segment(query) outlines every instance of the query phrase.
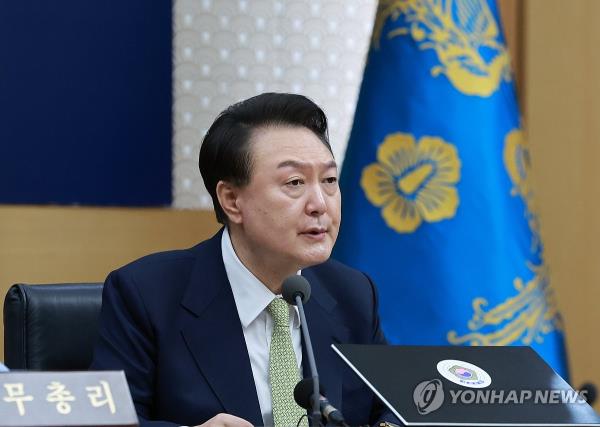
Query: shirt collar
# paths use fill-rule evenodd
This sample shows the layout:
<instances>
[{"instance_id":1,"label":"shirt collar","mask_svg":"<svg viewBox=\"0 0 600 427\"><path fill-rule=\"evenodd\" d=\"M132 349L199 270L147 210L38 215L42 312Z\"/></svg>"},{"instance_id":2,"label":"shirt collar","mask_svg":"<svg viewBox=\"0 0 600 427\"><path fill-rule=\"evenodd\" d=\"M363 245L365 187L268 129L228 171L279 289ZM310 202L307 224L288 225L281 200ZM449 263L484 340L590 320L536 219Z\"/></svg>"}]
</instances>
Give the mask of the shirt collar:
<instances>
[{"instance_id":1,"label":"shirt collar","mask_svg":"<svg viewBox=\"0 0 600 427\"><path fill-rule=\"evenodd\" d=\"M221 246L223 260L227 276L231 287L238 312L243 328L246 328L251 323L261 314L274 298L280 297L269 290L253 273L248 270L235 253L227 226L222 233ZM297 307L294 306L294 315L293 324L294 328L300 328L300 319ZM297 274L301 274L299 269Z\"/></svg>"}]
</instances>

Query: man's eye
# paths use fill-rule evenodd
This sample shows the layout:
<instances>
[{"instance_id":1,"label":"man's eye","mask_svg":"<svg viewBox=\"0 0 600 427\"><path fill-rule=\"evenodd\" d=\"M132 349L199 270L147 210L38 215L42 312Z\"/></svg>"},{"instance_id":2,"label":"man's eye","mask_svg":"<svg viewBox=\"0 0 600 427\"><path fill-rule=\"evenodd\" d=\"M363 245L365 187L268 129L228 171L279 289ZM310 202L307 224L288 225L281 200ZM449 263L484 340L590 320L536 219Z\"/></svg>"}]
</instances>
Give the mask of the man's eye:
<instances>
[{"instance_id":1,"label":"man's eye","mask_svg":"<svg viewBox=\"0 0 600 427\"><path fill-rule=\"evenodd\" d=\"M287 185L295 187L301 185L303 183L302 180L299 179L295 179L288 182Z\"/></svg>"},{"instance_id":2,"label":"man's eye","mask_svg":"<svg viewBox=\"0 0 600 427\"><path fill-rule=\"evenodd\" d=\"M337 182L337 177L329 177L324 180L324 181L329 184L333 184Z\"/></svg>"}]
</instances>

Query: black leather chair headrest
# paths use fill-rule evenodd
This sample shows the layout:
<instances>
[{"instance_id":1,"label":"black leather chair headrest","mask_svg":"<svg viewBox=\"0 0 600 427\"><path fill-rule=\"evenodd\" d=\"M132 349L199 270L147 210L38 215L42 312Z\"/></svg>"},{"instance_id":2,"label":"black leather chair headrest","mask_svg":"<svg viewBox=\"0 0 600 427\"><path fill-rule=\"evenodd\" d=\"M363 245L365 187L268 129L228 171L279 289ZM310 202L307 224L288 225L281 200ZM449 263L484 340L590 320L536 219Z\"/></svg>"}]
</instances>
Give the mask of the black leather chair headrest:
<instances>
[{"instance_id":1,"label":"black leather chair headrest","mask_svg":"<svg viewBox=\"0 0 600 427\"><path fill-rule=\"evenodd\" d=\"M5 364L12 369L43 370L87 370L92 360L93 348L97 333L97 326L102 300L102 284L98 283L83 284L13 285L7 293L4 304Z\"/></svg>"}]
</instances>

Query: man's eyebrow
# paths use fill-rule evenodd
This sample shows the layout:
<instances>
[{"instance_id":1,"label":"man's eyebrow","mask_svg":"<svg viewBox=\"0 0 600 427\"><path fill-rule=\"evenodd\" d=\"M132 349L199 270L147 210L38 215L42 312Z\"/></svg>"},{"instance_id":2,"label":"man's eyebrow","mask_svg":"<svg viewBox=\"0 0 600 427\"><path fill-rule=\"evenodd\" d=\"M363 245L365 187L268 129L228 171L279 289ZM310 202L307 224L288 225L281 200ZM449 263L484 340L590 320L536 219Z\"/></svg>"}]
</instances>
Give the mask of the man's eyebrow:
<instances>
[{"instance_id":1,"label":"man's eyebrow","mask_svg":"<svg viewBox=\"0 0 600 427\"><path fill-rule=\"evenodd\" d=\"M278 164L277 168L291 167L298 169L306 169L310 167L310 163L293 160L286 160ZM321 164L324 169L337 168L337 164L334 160L330 160Z\"/></svg>"}]
</instances>

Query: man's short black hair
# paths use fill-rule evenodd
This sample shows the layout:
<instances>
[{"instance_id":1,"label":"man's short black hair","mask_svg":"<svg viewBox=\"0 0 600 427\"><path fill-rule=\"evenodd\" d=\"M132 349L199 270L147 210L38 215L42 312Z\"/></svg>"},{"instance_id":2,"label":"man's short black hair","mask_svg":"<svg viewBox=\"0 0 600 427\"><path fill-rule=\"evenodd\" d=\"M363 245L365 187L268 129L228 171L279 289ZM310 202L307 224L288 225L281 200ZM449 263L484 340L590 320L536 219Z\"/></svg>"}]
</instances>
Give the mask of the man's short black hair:
<instances>
[{"instance_id":1,"label":"man's short black hair","mask_svg":"<svg viewBox=\"0 0 600 427\"><path fill-rule=\"evenodd\" d=\"M305 96L285 93L264 93L232 105L222 112L213 123L203 139L199 157L199 168L207 190L212 198L217 220L222 224L227 224L227 217L220 205L216 193L217 183L222 180L241 187L249 183L252 170L252 157L249 143L253 130L261 127L276 126L295 126L309 128L332 153L328 138L327 119L321 108Z\"/></svg>"}]
</instances>

